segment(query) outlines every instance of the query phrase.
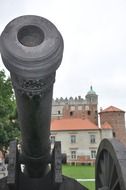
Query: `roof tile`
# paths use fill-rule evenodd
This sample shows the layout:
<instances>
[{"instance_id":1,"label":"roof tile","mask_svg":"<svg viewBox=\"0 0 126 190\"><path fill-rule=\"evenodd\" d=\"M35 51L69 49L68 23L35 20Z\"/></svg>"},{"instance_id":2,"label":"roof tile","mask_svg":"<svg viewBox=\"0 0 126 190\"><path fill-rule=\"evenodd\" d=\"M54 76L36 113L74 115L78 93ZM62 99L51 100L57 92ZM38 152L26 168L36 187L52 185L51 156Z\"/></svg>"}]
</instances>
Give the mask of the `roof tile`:
<instances>
[{"instance_id":1,"label":"roof tile","mask_svg":"<svg viewBox=\"0 0 126 190\"><path fill-rule=\"evenodd\" d=\"M107 122L105 122L105 123L101 125L101 129L112 129L111 125Z\"/></svg>"},{"instance_id":2,"label":"roof tile","mask_svg":"<svg viewBox=\"0 0 126 190\"><path fill-rule=\"evenodd\" d=\"M58 120L52 120L51 125L51 131L69 131L73 130L71 131L84 130L98 130L99 128L98 126L93 123L88 119L60 119Z\"/></svg>"},{"instance_id":3,"label":"roof tile","mask_svg":"<svg viewBox=\"0 0 126 190\"><path fill-rule=\"evenodd\" d=\"M105 112L126 112L122 110L113 106L109 106L109 107L101 111L100 113Z\"/></svg>"}]
</instances>

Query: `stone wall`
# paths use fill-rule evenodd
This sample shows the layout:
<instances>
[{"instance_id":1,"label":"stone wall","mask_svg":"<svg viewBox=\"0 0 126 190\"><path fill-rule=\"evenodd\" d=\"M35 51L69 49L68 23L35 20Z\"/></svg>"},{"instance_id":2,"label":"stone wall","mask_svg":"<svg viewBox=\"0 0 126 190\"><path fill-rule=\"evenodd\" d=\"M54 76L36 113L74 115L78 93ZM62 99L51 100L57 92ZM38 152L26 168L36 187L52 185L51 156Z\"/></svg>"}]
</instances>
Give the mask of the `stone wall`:
<instances>
[{"instance_id":1,"label":"stone wall","mask_svg":"<svg viewBox=\"0 0 126 190\"><path fill-rule=\"evenodd\" d=\"M100 112L100 119L101 125L105 122L107 121L112 127L113 131L113 137L117 138L119 140L125 144L126 144L126 135L125 120L125 112L121 111L116 111L114 112Z\"/></svg>"},{"instance_id":2,"label":"stone wall","mask_svg":"<svg viewBox=\"0 0 126 190\"><path fill-rule=\"evenodd\" d=\"M98 117L97 104L97 100L92 102L93 101L89 102L89 100L81 98L81 96L78 96L78 99L77 97L75 98L70 97L69 99L65 98L66 99L61 98L53 99L52 106L52 119L70 118L80 118L85 119L87 118L95 124L97 125L98 123Z\"/></svg>"}]
</instances>

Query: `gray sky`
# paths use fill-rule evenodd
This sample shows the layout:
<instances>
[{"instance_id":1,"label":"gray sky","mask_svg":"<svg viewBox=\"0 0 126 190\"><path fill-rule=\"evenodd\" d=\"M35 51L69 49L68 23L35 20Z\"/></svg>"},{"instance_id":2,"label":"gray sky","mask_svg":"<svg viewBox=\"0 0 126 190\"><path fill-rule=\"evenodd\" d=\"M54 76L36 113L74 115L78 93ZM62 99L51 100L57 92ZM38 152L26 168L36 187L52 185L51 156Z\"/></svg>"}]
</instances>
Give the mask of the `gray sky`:
<instances>
[{"instance_id":1,"label":"gray sky","mask_svg":"<svg viewBox=\"0 0 126 190\"><path fill-rule=\"evenodd\" d=\"M0 34L9 21L18 16L29 14L38 15L47 18L55 24L61 33L64 39L64 43L65 47L63 60L61 65L57 72L56 82L54 88L54 97L61 97L80 96L84 97L91 85L99 96L99 107L105 108L111 105L118 107L126 111L126 1L124 0L24 0L20 1L14 0L0 0ZM3 68L1 60L0 62L0 68Z\"/></svg>"}]
</instances>

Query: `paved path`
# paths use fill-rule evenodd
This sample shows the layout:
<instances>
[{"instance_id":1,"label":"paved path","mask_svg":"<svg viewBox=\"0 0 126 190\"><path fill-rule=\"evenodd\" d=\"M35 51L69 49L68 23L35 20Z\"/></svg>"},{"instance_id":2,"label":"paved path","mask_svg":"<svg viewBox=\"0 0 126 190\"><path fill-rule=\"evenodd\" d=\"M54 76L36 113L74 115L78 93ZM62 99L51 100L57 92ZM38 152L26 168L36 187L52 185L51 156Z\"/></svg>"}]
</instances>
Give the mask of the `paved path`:
<instances>
[{"instance_id":1,"label":"paved path","mask_svg":"<svg viewBox=\"0 0 126 190\"><path fill-rule=\"evenodd\" d=\"M78 181L86 181L84 182L89 181L95 181L95 179L75 179Z\"/></svg>"}]
</instances>

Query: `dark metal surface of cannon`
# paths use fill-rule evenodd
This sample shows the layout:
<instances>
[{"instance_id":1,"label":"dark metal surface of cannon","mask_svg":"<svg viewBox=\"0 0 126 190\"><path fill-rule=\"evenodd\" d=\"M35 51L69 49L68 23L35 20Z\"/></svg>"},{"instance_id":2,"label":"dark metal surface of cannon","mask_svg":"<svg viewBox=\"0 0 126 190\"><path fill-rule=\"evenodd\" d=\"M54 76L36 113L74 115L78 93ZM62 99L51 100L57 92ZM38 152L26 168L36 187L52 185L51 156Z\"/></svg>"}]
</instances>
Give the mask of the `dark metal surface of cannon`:
<instances>
[{"instance_id":1,"label":"dark metal surface of cannon","mask_svg":"<svg viewBox=\"0 0 126 190\"><path fill-rule=\"evenodd\" d=\"M38 16L29 15L16 18L7 25L1 35L0 40L0 48L2 59L6 67L10 72L13 86L15 91L18 113L18 117L21 130L22 140L22 154L19 154L16 141L10 142L10 149L8 165L8 176L0 181L0 190L14 189L17 190L34 190L45 189L49 190L58 189L62 190L67 189L71 190L76 189L86 189L74 180L66 177L61 174L61 166L62 160L60 142L56 142L52 155L50 155L50 142L49 138L50 132L51 108L52 102L53 85L55 80L55 73L61 62L63 53L63 40L61 35L55 26L49 20ZM23 162L25 169L22 173L20 166ZM51 163L51 168L50 170L49 163Z\"/></svg>"}]
</instances>

